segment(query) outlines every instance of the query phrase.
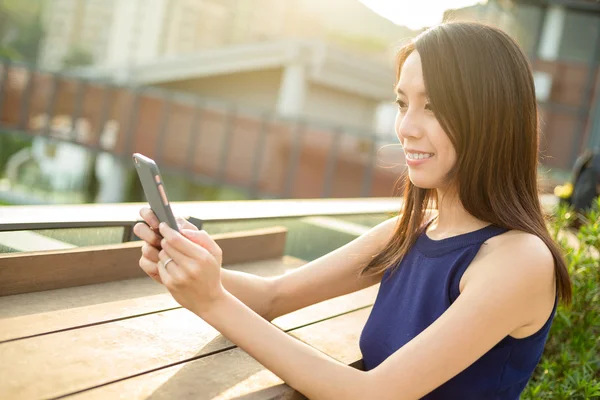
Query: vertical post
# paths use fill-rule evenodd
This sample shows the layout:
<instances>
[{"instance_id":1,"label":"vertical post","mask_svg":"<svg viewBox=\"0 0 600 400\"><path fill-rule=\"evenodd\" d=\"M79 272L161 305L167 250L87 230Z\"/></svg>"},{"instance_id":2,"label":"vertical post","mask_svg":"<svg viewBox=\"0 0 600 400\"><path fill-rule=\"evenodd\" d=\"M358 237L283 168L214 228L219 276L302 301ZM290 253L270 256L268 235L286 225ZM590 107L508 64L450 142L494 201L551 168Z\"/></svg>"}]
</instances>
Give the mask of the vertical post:
<instances>
[{"instance_id":1,"label":"vertical post","mask_svg":"<svg viewBox=\"0 0 600 400\"><path fill-rule=\"evenodd\" d=\"M299 60L285 67L283 73L276 106L277 113L286 116L296 116L300 114L304 106L307 94L306 68L303 61ZM295 52L299 52L298 57L301 58L300 49Z\"/></svg>"},{"instance_id":2,"label":"vertical post","mask_svg":"<svg viewBox=\"0 0 600 400\"><path fill-rule=\"evenodd\" d=\"M59 87L59 83L60 75L57 73L53 73L53 76L51 90L48 99L46 109L47 120L46 124L44 128L43 135L47 137L50 135L50 130L52 125L52 121L54 117L57 96Z\"/></svg>"},{"instance_id":3,"label":"vertical post","mask_svg":"<svg viewBox=\"0 0 600 400\"><path fill-rule=\"evenodd\" d=\"M591 105L592 110L591 125L591 132L588 141L587 147L592 149L596 148L600 148L600 84L597 84L595 90L594 99L594 104Z\"/></svg>"},{"instance_id":4,"label":"vertical post","mask_svg":"<svg viewBox=\"0 0 600 400\"><path fill-rule=\"evenodd\" d=\"M548 61L555 61L558 57L559 50L564 28L566 11L564 6L558 5L550 5L544 15L543 25L541 29L541 33L539 42L539 46L537 50L539 58Z\"/></svg>"},{"instance_id":5,"label":"vertical post","mask_svg":"<svg viewBox=\"0 0 600 400\"><path fill-rule=\"evenodd\" d=\"M10 60L6 59L7 60L3 60L2 65L3 72L2 73L2 80L0 83L0 125L2 125L2 108L4 100L4 98L6 90L6 86L8 79L8 73L10 66Z\"/></svg>"},{"instance_id":6,"label":"vertical post","mask_svg":"<svg viewBox=\"0 0 600 400\"><path fill-rule=\"evenodd\" d=\"M270 117L269 113L265 113L262 118L258 140L253 162L251 183L249 189L250 196L253 198L258 198L258 184L259 182L263 156L264 155L265 143L268 130L268 126L270 121Z\"/></svg>"},{"instance_id":7,"label":"vertical post","mask_svg":"<svg viewBox=\"0 0 600 400\"><path fill-rule=\"evenodd\" d=\"M156 154L156 158L157 162L161 162L164 151L165 143L165 136L169 120L171 109L171 100L170 96L166 96L163 100L162 112L157 141Z\"/></svg>"},{"instance_id":8,"label":"vertical post","mask_svg":"<svg viewBox=\"0 0 600 400\"><path fill-rule=\"evenodd\" d=\"M541 11L541 16L539 24L536 29L534 43L533 47L530 51L529 57L531 63L534 67L536 62L538 58L538 54L543 33L546 18L547 18L548 9L548 5L540 5L539 7Z\"/></svg>"},{"instance_id":9,"label":"vertical post","mask_svg":"<svg viewBox=\"0 0 600 400\"><path fill-rule=\"evenodd\" d=\"M128 223L123 226L123 231L122 242L124 243L139 239L134 235L133 231L133 227L135 224L135 222L131 222L133 223Z\"/></svg>"},{"instance_id":10,"label":"vertical post","mask_svg":"<svg viewBox=\"0 0 600 400\"><path fill-rule=\"evenodd\" d=\"M590 58L588 66L588 73L586 79L581 102L579 106L579 117L575 133L575 139L572 147L571 156L571 165L574 164L581 149L583 137L585 129L592 105L592 97L596 75L596 71L598 68L598 61L600 58L600 27L594 40L594 50Z\"/></svg>"},{"instance_id":11,"label":"vertical post","mask_svg":"<svg viewBox=\"0 0 600 400\"><path fill-rule=\"evenodd\" d=\"M305 122L298 122L296 125L291 150L291 155L289 160L285 182L284 191L284 198L291 198L293 191L295 180L296 173L299 163L302 145L302 141L305 131Z\"/></svg>"},{"instance_id":12,"label":"vertical post","mask_svg":"<svg viewBox=\"0 0 600 400\"><path fill-rule=\"evenodd\" d=\"M186 159L186 165L185 170L190 174L192 174L194 167L194 157L197 144L199 137L199 130L201 119L202 109L202 105L198 101L194 110L194 114L190 128L188 139L188 151Z\"/></svg>"},{"instance_id":13,"label":"vertical post","mask_svg":"<svg viewBox=\"0 0 600 400\"><path fill-rule=\"evenodd\" d=\"M378 137L377 135L372 135L372 144L369 150L369 156L363 179L361 190L361 197L367 197L370 195L372 183L373 172L374 168L376 151L377 151Z\"/></svg>"},{"instance_id":14,"label":"vertical post","mask_svg":"<svg viewBox=\"0 0 600 400\"><path fill-rule=\"evenodd\" d=\"M104 88L103 96L102 101L99 121L97 137L96 138L95 147L100 148L100 143L105 126L108 121L109 110L111 105L111 100L113 92L113 87L106 81Z\"/></svg>"},{"instance_id":15,"label":"vertical post","mask_svg":"<svg viewBox=\"0 0 600 400\"><path fill-rule=\"evenodd\" d=\"M75 142L79 141L77 135L77 120L81 117L82 113L83 105L85 94L87 87L87 83L83 79L79 79L77 85L76 96L75 94L74 103L72 116L71 127L70 140Z\"/></svg>"},{"instance_id":16,"label":"vertical post","mask_svg":"<svg viewBox=\"0 0 600 400\"><path fill-rule=\"evenodd\" d=\"M128 121L128 126L126 132L125 144L123 148L123 156L128 157L133 153L133 148L135 132L137 124L137 120L139 111L139 98L141 90L138 86L134 90L131 106L130 113L130 117Z\"/></svg>"},{"instance_id":17,"label":"vertical post","mask_svg":"<svg viewBox=\"0 0 600 400\"><path fill-rule=\"evenodd\" d=\"M325 178L322 193L322 198L329 198L331 195L331 186L335 173L335 167L337 159L337 155L339 148L342 133L339 128L334 131L333 136L333 140L332 145L327 162L325 173Z\"/></svg>"},{"instance_id":18,"label":"vertical post","mask_svg":"<svg viewBox=\"0 0 600 400\"><path fill-rule=\"evenodd\" d=\"M229 112L226 124L225 131L222 142L221 155L220 166L218 172L217 178L217 183L221 184L225 182L228 160L229 149L233 133L235 120L237 112L234 106Z\"/></svg>"},{"instance_id":19,"label":"vertical post","mask_svg":"<svg viewBox=\"0 0 600 400\"><path fill-rule=\"evenodd\" d=\"M24 92L21 101L21 107L19 120L19 124L18 126L20 130L26 131L28 125L29 109L30 105L31 97L33 90L34 81L35 77L34 72L31 67L26 67L28 74L28 78Z\"/></svg>"}]
</instances>

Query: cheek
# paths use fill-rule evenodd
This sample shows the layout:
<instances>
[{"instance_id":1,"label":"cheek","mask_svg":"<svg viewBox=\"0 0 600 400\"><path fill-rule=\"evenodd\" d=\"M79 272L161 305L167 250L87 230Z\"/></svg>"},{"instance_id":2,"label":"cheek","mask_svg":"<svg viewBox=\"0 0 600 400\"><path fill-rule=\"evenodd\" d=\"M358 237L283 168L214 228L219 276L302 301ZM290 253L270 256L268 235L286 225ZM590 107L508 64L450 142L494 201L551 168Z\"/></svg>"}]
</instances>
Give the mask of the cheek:
<instances>
[{"instance_id":1,"label":"cheek","mask_svg":"<svg viewBox=\"0 0 600 400\"><path fill-rule=\"evenodd\" d=\"M440 154L440 158L443 162L446 167L451 168L455 163L457 158L455 149L450 139L446 133L442 129L439 125L432 131L436 133L432 136L432 140L436 149Z\"/></svg>"},{"instance_id":2,"label":"cheek","mask_svg":"<svg viewBox=\"0 0 600 400\"><path fill-rule=\"evenodd\" d=\"M399 128L401 121L402 120L399 112L396 113L395 122L395 131L396 135L401 143L402 143L402 138L399 132Z\"/></svg>"}]
</instances>

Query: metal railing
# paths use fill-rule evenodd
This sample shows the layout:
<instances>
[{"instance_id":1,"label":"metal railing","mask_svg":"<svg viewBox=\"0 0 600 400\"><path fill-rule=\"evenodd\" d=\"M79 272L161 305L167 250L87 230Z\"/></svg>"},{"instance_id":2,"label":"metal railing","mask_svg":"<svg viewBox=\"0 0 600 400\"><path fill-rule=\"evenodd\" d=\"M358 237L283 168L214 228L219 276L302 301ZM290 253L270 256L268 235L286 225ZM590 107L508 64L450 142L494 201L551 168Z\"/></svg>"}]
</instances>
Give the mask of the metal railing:
<instances>
[{"instance_id":1,"label":"metal railing","mask_svg":"<svg viewBox=\"0 0 600 400\"><path fill-rule=\"evenodd\" d=\"M256 110L153 87L120 86L66 74L36 70L24 65L4 61L1 66L0 99L0 131L13 132L32 138L43 138L53 143L72 143L93 153L107 153L124 163L129 163L132 152L139 152L155 159L163 171L184 175L190 182L243 190L249 198L385 197L392 195L394 183L402 169L397 166L377 166L377 149L389 142L370 132L300 119L287 118L262 110Z\"/></svg>"}]
</instances>

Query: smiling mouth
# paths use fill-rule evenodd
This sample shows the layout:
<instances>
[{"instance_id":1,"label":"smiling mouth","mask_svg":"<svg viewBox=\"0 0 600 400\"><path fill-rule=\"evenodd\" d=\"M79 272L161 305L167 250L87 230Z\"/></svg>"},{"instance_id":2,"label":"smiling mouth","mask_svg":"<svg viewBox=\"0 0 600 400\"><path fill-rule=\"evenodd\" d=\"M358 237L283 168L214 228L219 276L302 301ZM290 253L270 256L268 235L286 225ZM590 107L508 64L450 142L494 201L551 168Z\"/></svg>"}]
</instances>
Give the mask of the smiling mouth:
<instances>
[{"instance_id":1,"label":"smiling mouth","mask_svg":"<svg viewBox=\"0 0 600 400\"><path fill-rule=\"evenodd\" d=\"M405 153L407 159L414 160L421 160L428 159L434 156L434 154L432 153L407 153L409 152Z\"/></svg>"}]
</instances>

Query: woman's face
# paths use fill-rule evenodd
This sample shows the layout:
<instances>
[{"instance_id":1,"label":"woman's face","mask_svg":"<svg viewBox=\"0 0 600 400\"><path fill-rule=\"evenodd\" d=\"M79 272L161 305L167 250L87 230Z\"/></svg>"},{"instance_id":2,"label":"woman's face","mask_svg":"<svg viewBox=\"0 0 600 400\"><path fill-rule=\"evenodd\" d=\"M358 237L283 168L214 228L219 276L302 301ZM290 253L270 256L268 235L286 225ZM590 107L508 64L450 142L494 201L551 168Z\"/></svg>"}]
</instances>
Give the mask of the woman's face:
<instances>
[{"instance_id":1,"label":"woman's face","mask_svg":"<svg viewBox=\"0 0 600 400\"><path fill-rule=\"evenodd\" d=\"M396 133L404 149L410 180L417 187L427 189L439 188L444 189L448 187L446 177L456 161L456 152L448 136L438 122L429 103L424 84L420 54L414 50L408 57L403 65L397 87L397 95L398 111L395 123Z\"/></svg>"}]
</instances>

